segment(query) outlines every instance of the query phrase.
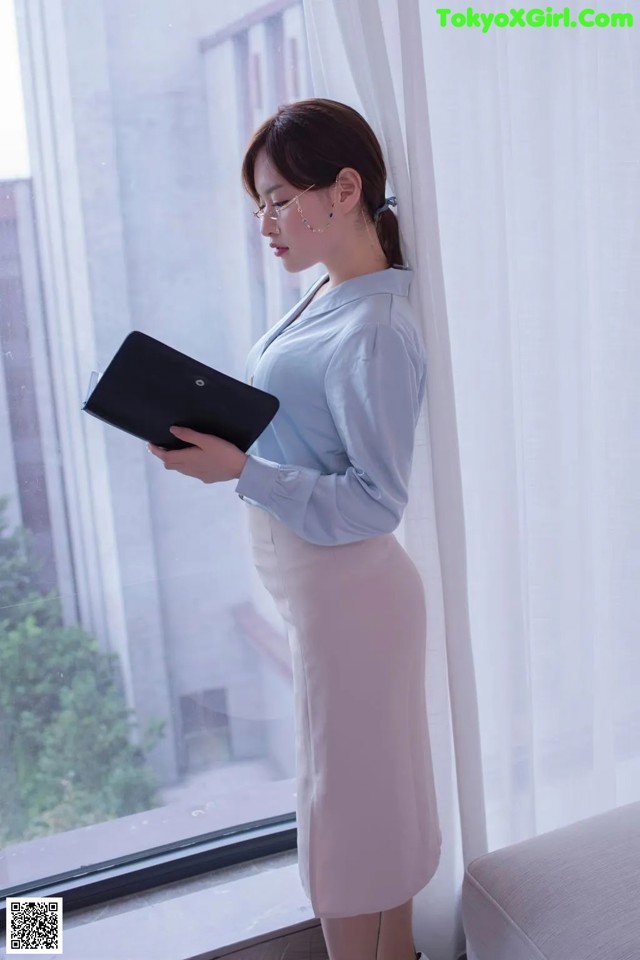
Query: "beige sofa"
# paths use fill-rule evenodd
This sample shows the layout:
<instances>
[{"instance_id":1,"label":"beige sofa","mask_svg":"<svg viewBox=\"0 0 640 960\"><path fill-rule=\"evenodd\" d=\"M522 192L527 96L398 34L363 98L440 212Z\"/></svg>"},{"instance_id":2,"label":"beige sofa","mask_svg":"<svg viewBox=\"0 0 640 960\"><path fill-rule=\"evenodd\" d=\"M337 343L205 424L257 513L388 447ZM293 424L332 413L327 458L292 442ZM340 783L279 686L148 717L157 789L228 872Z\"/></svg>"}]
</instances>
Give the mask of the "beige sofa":
<instances>
[{"instance_id":1,"label":"beige sofa","mask_svg":"<svg viewBox=\"0 0 640 960\"><path fill-rule=\"evenodd\" d=\"M467 943L467 960L640 960L640 802L635 802L492 852L472 861L466 869L462 889L462 914Z\"/></svg>"}]
</instances>

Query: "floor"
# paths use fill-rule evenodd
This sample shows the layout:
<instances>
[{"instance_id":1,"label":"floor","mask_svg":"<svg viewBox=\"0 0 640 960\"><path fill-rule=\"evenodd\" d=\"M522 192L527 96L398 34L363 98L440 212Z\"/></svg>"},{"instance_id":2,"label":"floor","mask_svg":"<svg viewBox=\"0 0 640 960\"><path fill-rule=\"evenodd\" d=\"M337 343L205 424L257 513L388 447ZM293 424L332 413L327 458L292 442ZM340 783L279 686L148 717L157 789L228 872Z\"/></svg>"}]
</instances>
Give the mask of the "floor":
<instances>
[{"instance_id":1,"label":"floor","mask_svg":"<svg viewBox=\"0 0 640 960\"><path fill-rule=\"evenodd\" d=\"M318 923L317 927L295 933L251 948L225 955L234 960L328 960L328 956L321 927Z\"/></svg>"}]
</instances>

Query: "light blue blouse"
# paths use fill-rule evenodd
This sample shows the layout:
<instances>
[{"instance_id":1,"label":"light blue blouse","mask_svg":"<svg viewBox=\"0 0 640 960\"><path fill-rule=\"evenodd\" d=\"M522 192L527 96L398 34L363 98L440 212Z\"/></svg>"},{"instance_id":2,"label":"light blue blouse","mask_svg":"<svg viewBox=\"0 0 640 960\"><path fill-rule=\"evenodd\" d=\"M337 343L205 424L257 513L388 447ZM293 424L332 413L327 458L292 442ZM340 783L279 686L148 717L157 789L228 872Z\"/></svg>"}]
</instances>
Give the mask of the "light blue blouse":
<instances>
[{"instance_id":1,"label":"light blue blouse","mask_svg":"<svg viewBox=\"0 0 640 960\"><path fill-rule=\"evenodd\" d=\"M426 390L425 352L407 295L414 271L399 265L345 280L307 306L308 302L330 275L321 276L299 302L252 346L247 358L244 380L279 397L280 408L267 428L247 451L248 458L234 491L244 499L270 512L304 540L320 545L344 544L391 532L398 526L407 503L416 427Z\"/></svg>"}]
</instances>

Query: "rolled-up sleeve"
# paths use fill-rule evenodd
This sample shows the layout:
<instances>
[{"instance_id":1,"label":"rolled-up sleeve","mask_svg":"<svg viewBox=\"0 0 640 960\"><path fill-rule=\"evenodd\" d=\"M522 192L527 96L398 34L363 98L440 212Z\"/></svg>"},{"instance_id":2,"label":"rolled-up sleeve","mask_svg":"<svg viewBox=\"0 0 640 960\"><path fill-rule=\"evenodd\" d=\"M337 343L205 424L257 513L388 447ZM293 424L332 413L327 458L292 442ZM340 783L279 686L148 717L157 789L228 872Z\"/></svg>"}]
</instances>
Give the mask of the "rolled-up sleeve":
<instances>
[{"instance_id":1,"label":"rolled-up sleeve","mask_svg":"<svg viewBox=\"0 0 640 960\"><path fill-rule=\"evenodd\" d=\"M313 468L277 463L249 455L234 492L258 502L305 540L320 545L347 543L391 532L398 526L407 503L416 427L425 390L425 370L423 357L404 332L385 323L373 320L348 329L327 366L325 381L327 404L350 465L344 473L324 474Z\"/></svg>"}]
</instances>

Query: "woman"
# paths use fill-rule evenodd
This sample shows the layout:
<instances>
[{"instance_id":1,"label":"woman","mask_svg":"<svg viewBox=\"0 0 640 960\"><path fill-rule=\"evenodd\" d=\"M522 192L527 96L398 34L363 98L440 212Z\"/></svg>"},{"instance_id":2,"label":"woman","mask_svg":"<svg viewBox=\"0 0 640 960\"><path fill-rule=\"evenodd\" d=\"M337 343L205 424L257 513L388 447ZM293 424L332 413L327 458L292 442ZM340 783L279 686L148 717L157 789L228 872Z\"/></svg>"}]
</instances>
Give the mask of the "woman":
<instances>
[{"instance_id":1,"label":"woman","mask_svg":"<svg viewBox=\"0 0 640 960\"><path fill-rule=\"evenodd\" d=\"M425 704L426 609L421 577L394 534L405 508L417 423L425 393L425 358L407 297L413 272L403 264L393 197L385 199L386 168L375 133L357 111L333 100L311 99L282 106L254 132L242 164L243 185L256 202L261 233L288 272L296 273L322 263L328 271L250 351L246 371L253 384L279 397L281 408L247 455L224 440L179 428L172 432L195 446L174 453L152 448L168 467L209 482L239 478L235 489L248 506L254 563L288 626L294 676L299 871L303 887L321 923L331 960L415 960L412 930L412 899L436 872L441 846Z\"/></svg>"}]
</instances>

